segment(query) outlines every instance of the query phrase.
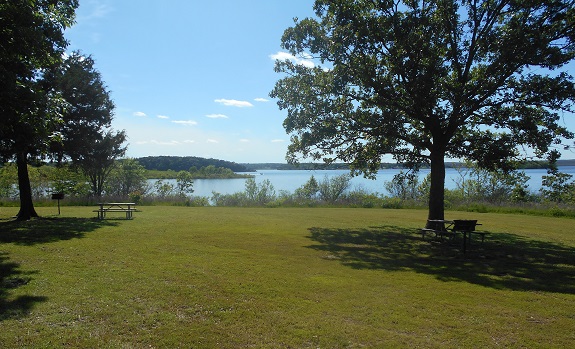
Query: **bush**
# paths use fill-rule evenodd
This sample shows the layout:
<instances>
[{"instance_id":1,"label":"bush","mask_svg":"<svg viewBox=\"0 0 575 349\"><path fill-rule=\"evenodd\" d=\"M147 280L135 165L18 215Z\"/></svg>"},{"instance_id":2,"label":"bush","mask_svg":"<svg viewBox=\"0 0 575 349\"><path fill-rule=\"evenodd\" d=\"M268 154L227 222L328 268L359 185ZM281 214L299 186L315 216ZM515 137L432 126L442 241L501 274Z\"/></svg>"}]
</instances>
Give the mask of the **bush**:
<instances>
[{"instance_id":1,"label":"bush","mask_svg":"<svg viewBox=\"0 0 575 349\"><path fill-rule=\"evenodd\" d=\"M245 196L247 200L248 205L253 205L260 206L265 205L270 202L276 199L275 190L269 179L264 180L261 184L256 184L255 179L251 178L246 180L245 187Z\"/></svg>"},{"instance_id":2,"label":"bush","mask_svg":"<svg viewBox=\"0 0 575 349\"><path fill-rule=\"evenodd\" d=\"M326 175L324 179L319 183L318 187L319 197L320 199L329 203L335 203L350 185L351 176L348 174L342 174L342 175L330 178Z\"/></svg>"},{"instance_id":3,"label":"bush","mask_svg":"<svg viewBox=\"0 0 575 349\"><path fill-rule=\"evenodd\" d=\"M403 202L400 198L392 197L388 197L384 198L381 204L381 208L390 209L399 209L403 208Z\"/></svg>"}]
</instances>

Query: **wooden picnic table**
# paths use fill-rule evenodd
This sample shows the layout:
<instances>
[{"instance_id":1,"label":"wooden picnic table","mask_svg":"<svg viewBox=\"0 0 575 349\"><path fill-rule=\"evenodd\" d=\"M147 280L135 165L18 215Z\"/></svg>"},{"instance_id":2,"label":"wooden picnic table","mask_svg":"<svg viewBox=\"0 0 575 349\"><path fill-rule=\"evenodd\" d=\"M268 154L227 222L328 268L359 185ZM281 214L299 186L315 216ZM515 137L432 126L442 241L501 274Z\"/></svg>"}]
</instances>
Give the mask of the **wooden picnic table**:
<instances>
[{"instance_id":1,"label":"wooden picnic table","mask_svg":"<svg viewBox=\"0 0 575 349\"><path fill-rule=\"evenodd\" d=\"M467 246L471 241L471 235L474 234L480 235L483 243L486 234L486 232L475 231L476 226L481 225L475 220L428 220L428 224L426 228L421 229L422 237L423 239L427 233L433 233L437 237L443 239L444 235L453 238L458 234L462 234L463 238L463 253L465 254L467 250Z\"/></svg>"},{"instance_id":2,"label":"wooden picnic table","mask_svg":"<svg viewBox=\"0 0 575 349\"><path fill-rule=\"evenodd\" d=\"M99 209L92 211L98 213L98 219L103 219L106 217L106 213L111 212L124 212L126 216L126 219L133 219L133 212L137 212L136 205L135 203L121 202L104 202L102 203L98 203Z\"/></svg>"}]
</instances>

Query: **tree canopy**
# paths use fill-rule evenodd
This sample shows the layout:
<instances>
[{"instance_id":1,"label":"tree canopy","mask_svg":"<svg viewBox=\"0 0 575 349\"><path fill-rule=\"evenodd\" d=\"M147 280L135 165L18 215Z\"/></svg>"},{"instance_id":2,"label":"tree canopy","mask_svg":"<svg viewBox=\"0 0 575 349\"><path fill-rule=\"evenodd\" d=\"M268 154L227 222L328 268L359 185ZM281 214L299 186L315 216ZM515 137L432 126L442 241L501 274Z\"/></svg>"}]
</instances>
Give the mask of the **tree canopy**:
<instances>
[{"instance_id":1,"label":"tree canopy","mask_svg":"<svg viewBox=\"0 0 575 349\"><path fill-rule=\"evenodd\" d=\"M157 170L164 171L168 170L179 171L188 171L193 167L198 169L212 165L216 167L228 168L235 172L249 172L249 169L243 165L223 160L213 159L209 159L198 157L188 156L184 157L174 156L150 156L137 159L140 164L149 170Z\"/></svg>"},{"instance_id":2,"label":"tree canopy","mask_svg":"<svg viewBox=\"0 0 575 349\"><path fill-rule=\"evenodd\" d=\"M67 44L63 31L72 25L78 4L78 0L1 0L0 5L0 153L4 159L17 159L21 207L17 218L24 220L37 215L33 207L27 169L28 157L31 155L36 157L46 153L56 124L60 121L61 111L63 107L62 100L52 87L50 79L46 79L44 75L52 68L60 64Z\"/></svg>"},{"instance_id":3,"label":"tree canopy","mask_svg":"<svg viewBox=\"0 0 575 349\"><path fill-rule=\"evenodd\" d=\"M49 69L59 65L67 44L62 31L73 24L75 8L79 5L77 0L60 1L46 0L29 1L25 0L1 0L0 5L0 75L0 146L4 158L13 158L17 152L22 150L30 152L38 151L41 145L46 145L50 128L58 119L59 107L57 97L51 94L50 81L43 78L43 74Z\"/></svg>"},{"instance_id":4,"label":"tree canopy","mask_svg":"<svg viewBox=\"0 0 575 349\"><path fill-rule=\"evenodd\" d=\"M444 219L445 157L476 161L483 168L508 170L528 156L543 157L573 135L560 120L574 111L575 87L572 77L560 69L575 57L575 2L571 0L535 0L531 1L497 0L456 1L452 0L421 1L359 0L316 0L314 6L317 17L298 20L283 33L282 46L295 56L314 59L315 65L303 65L294 60L276 61L276 72L284 74L270 94L287 113L283 127L292 135L287 157L290 162L297 162L301 157L330 162L338 160L350 163L354 172L371 176L377 171L383 155L390 154L398 161L416 169L421 162L431 164L431 184L429 206L429 219Z\"/></svg>"},{"instance_id":5,"label":"tree canopy","mask_svg":"<svg viewBox=\"0 0 575 349\"><path fill-rule=\"evenodd\" d=\"M66 158L70 159L75 163L82 161L87 156L93 143L102 138L102 133L111 126L115 106L104 83L92 57L77 51L67 57L54 73L55 87L67 105L62 114L62 120L57 130L59 137L52 144L52 150L59 159Z\"/></svg>"},{"instance_id":6,"label":"tree canopy","mask_svg":"<svg viewBox=\"0 0 575 349\"><path fill-rule=\"evenodd\" d=\"M124 144L126 140L126 135L124 131L112 131L110 128L114 113L114 104L92 57L84 55L79 52L73 52L54 73L55 88L67 104L62 114L62 120L57 129L59 137L52 142L52 151L60 163L63 159L71 160L73 165L78 168L88 177L94 196L101 196L104 189L104 183L113 167L114 161L125 154L126 148Z\"/></svg>"}]
</instances>

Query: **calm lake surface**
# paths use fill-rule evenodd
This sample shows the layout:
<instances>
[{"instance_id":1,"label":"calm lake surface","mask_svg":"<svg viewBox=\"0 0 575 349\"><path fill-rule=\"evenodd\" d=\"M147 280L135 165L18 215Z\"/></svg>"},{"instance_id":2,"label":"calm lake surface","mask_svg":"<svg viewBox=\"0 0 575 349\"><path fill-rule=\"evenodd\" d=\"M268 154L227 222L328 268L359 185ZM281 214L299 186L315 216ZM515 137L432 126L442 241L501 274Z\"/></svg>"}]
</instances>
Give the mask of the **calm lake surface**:
<instances>
[{"instance_id":1,"label":"calm lake surface","mask_svg":"<svg viewBox=\"0 0 575 349\"><path fill-rule=\"evenodd\" d=\"M326 176L329 178L348 173L350 172L346 170L260 170L257 172L252 173L257 184L267 180L271 182L277 194L283 190L293 193L298 188L307 182L310 178L313 175L318 182L323 180ZM196 179L194 182L194 196L201 196L210 197L214 191L223 194L231 194L245 191L245 179ZM384 187L385 183L392 180L394 175L399 173L400 169L388 169L379 171L376 180L366 179L360 176L352 178L351 183L350 190L361 189L371 193L388 194ZM524 171L530 179L528 182L529 188L532 192L536 192L540 189L542 177L547 174L547 169L528 169ZM446 171L446 188L453 189L456 187L456 181L460 176L456 169L448 168ZM575 166L564 166L558 169L562 172L567 173L575 176ZM420 179L423 179L431 170L425 169L419 172ZM167 182L175 184L176 180L164 180ZM156 180L149 180L152 185Z\"/></svg>"}]
</instances>

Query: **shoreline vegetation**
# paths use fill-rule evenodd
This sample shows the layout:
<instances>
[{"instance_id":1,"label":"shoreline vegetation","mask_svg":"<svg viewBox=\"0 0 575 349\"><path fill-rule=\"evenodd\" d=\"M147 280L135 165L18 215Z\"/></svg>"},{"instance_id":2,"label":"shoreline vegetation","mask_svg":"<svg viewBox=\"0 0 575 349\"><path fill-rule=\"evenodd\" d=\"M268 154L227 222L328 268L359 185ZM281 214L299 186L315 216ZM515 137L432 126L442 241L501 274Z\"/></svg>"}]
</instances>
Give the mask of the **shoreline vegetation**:
<instances>
[{"instance_id":1,"label":"shoreline vegetation","mask_svg":"<svg viewBox=\"0 0 575 349\"><path fill-rule=\"evenodd\" d=\"M277 163L262 163L260 164L241 164L247 167L248 171L235 172L228 168L221 167L216 169L216 172L204 171L204 167L199 170L191 169L189 171L193 179L241 179L254 178L257 172L263 170L299 171L314 170L349 170L349 164L322 164L306 163L297 165ZM170 169L164 170L150 169L146 169L146 179L176 179L179 171ZM531 169L544 169L548 168L548 163L542 162L518 167L518 170ZM398 164L386 163L381 166L380 170L402 169L406 168ZM558 164L558 166L575 166L575 160L566 160ZM454 163L446 164L446 168L453 168L464 167L463 163ZM428 168L427 166L421 166L422 170ZM209 168L214 170L214 167Z\"/></svg>"},{"instance_id":2,"label":"shoreline vegetation","mask_svg":"<svg viewBox=\"0 0 575 349\"><path fill-rule=\"evenodd\" d=\"M224 168L216 168L221 171L219 171L216 173L204 173L200 170L193 172L189 171L192 179L230 179L253 178L255 175L251 174L236 173L228 169ZM176 179L179 171L169 170L147 170L145 175L147 179Z\"/></svg>"},{"instance_id":3,"label":"shoreline vegetation","mask_svg":"<svg viewBox=\"0 0 575 349\"><path fill-rule=\"evenodd\" d=\"M335 163L331 164L315 163L302 163L298 164L278 163L238 163L221 160L192 157L161 156L157 157L134 158L146 169L146 179L176 179L178 171L187 171L191 173L193 179L224 179L253 178L255 173L261 170L349 170L350 166L346 163ZM548 161L530 161L518 166L518 170L529 169L545 169L550 167ZM405 167L397 163L382 163L379 169L406 169ZM575 159L557 161L557 166L575 166ZM465 166L462 162L446 162L446 168L456 168ZM424 169L430 168L426 164L420 167Z\"/></svg>"},{"instance_id":4,"label":"shoreline vegetation","mask_svg":"<svg viewBox=\"0 0 575 349\"><path fill-rule=\"evenodd\" d=\"M349 190L350 174L344 174L331 178L317 179L311 176L307 182L292 192L277 190L268 179L258 183L254 180L258 172L236 172L226 167L216 167L215 163L225 166L226 161L188 157L157 157L141 164L139 159L120 159L106 181L103 196L95 196L86 178L69 166L58 166L51 164L30 167L29 171L33 190L33 199L36 206L52 206L56 205L50 194L61 193L65 195L65 205L75 206L92 205L96 200L114 202L128 200L145 206L162 205L178 206L295 207L358 207L367 208L422 209L428 201L429 185L427 178L421 179L412 173L401 171L385 184L387 194L371 193L361 189ZM543 189L536 193L528 192L526 184L528 177L520 173L507 174L490 172L476 168L472 166L465 169L455 189L445 189L445 207L452 210L474 212L497 212L531 214L575 218L575 184L569 174L550 175L544 178ZM223 194L215 191L210 195L194 196L194 179L226 179L246 178L245 190L230 194ZM18 206L18 198L16 166L12 163L0 167L0 207ZM291 169L349 169L332 165L328 167L307 167L305 165ZM557 163L559 167L575 165L575 160L564 160ZM288 169L285 167L275 167L252 164L259 169ZM227 163L238 169L239 164ZM252 169L239 167L244 171ZM165 181L175 179L176 183Z\"/></svg>"}]
</instances>

